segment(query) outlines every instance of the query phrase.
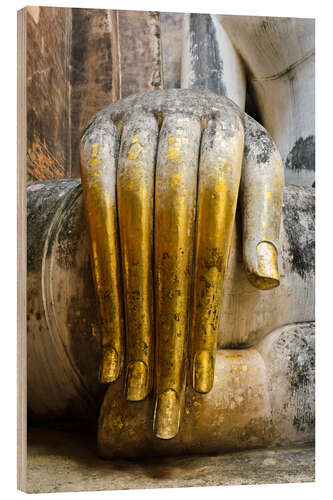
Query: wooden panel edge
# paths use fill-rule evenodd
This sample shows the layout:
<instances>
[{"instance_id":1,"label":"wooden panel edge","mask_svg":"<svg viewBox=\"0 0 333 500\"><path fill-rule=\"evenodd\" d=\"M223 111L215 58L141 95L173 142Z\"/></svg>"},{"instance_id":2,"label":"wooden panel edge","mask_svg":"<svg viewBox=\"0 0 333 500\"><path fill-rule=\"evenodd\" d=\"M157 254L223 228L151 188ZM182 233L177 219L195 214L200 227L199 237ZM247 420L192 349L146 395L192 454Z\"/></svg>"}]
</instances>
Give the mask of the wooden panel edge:
<instances>
[{"instance_id":1,"label":"wooden panel edge","mask_svg":"<svg viewBox=\"0 0 333 500\"><path fill-rule=\"evenodd\" d=\"M17 12L17 229L18 233L17 244L17 360L17 488L26 492L27 464L27 360L26 303L26 241L27 237L26 230L26 114L26 38L27 34L26 25L27 9L23 8Z\"/></svg>"}]
</instances>

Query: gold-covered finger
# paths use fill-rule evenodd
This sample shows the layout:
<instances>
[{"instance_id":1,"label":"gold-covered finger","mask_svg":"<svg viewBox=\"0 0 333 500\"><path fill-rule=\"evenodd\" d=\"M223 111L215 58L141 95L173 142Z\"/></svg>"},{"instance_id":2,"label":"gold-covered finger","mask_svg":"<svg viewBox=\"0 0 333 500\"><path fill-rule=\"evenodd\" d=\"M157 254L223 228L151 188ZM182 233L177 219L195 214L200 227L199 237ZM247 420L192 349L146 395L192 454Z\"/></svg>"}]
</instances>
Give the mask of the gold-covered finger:
<instances>
[{"instance_id":1,"label":"gold-covered finger","mask_svg":"<svg viewBox=\"0 0 333 500\"><path fill-rule=\"evenodd\" d=\"M205 393L210 391L213 385L217 338L222 300L224 275L229 254L235 217L243 154L244 136L242 122L236 121L233 127L221 121L210 120L203 134L201 148L199 174L196 229L196 245L194 271L193 300L193 312L191 326L191 371L193 388L199 392Z\"/></svg>"},{"instance_id":2,"label":"gold-covered finger","mask_svg":"<svg viewBox=\"0 0 333 500\"><path fill-rule=\"evenodd\" d=\"M193 256L198 157L201 132L199 120L174 114L165 118L161 129L159 143L156 174L155 203L155 268L156 340L155 383L156 397L154 423L154 431L160 438L171 439L178 431L184 396L186 369L186 340L188 329L189 306Z\"/></svg>"},{"instance_id":3,"label":"gold-covered finger","mask_svg":"<svg viewBox=\"0 0 333 500\"><path fill-rule=\"evenodd\" d=\"M118 214L120 233L126 331L126 361L127 365L126 392L127 400L138 401L147 397L152 385L154 337L153 298L153 276L152 269L153 245L154 173L158 134L158 124L152 115L134 115L128 120L123 129L118 165L117 181Z\"/></svg>"},{"instance_id":4,"label":"gold-covered finger","mask_svg":"<svg viewBox=\"0 0 333 500\"><path fill-rule=\"evenodd\" d=\"M101 382L106 383L112 382L118 378L123 365L124 347L123 311L119 253L119 245L116 200L116 161L119 145L119 136L116 128L111 122L107 121L96 126L92 123L86 130L81 140L80 148L81 174L85 207L88 223L91 246L92 267L99 309L102 339L102 355L99 378Z\"/></svg>"}]
</instances>

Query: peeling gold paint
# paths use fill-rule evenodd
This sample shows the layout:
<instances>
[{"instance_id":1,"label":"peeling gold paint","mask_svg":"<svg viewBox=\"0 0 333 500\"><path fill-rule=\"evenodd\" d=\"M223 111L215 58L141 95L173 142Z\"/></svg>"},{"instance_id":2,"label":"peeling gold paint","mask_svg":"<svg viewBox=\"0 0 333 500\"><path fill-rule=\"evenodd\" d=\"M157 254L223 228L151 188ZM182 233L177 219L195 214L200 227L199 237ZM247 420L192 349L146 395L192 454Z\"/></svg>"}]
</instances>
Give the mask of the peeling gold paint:
<instances>
[{"instance_id":1,"label":"peeling gold paint","mask_svg":"<svg viewBox=\"0 0 333 500\"><path fill-rule=\"evenodd\" d=\"M148 130L137 122L128 125L132 128L128 132L129 137L133 136L132 141L125 142L118 161L117 186L118 213L124 296L124 307L127 331L126 340L126 351L127 363L125 395L128 401L141 401L149 394L152 384L154 337L153 296L153 277L151 265L153 226L154 164L158 130L157 124L152 117L151 122L155 135L151 132L148 140Z\"/></svg>"},{"instance_id":2,"label":"peeling gold paint","mask_svg":"<svg viewBox=\"0 0 333 500\"><path fill-rule=\"evenodd\" d=\"M97 143L93 144L92 149L90 165L95 167L99 165L99 159L97 155L98 153L98 149L99 145L100 144ZM97 174L97 172L95 172L95 177Z\"/></svg>"},{"instance_id":3,"label":"peeling gold paint","mask_svg":"<svg viewBox=\"0 0 333 500\"><path fill-rule=\"evenodd\" d=\"M114 158L107 159L109 168L105 169L105 160L103 156L103 150L98 143L91 144L87 143L85 156L86 160L81 162L81 174L84 198L90 235L92 259L94 272L95 286L97 294L100 320L100 326L102 341L102 355L99 378L101 382L108 383L117 379L121 371L123 360L123 325L121 289L118 254L117 215L114 201L115 191L115 184L110 187L109 177L115 167ZM106 174L109 179L104 179Z\"/></svg>"},{"instance_id":4,"label":"peeling gold paint","mask_svg":"<svg viewBox=\"0 0 333 500\"><path fill-rule=\"evenodd\" d=\"M91 166L97 166L99 163L99 159L96 157L95 157L91 159Z\"/></svg>"},{"instance_id":5,"label":"peeling gold paint","mask_svg":"<svg viewBox=\"0 0 333 500\"><path fill-rule=\"evenodd\" d=\"M174 174L171 179L170 182L171 187L174 189L179 184L180 180L180 174Z\"/></svg>"},{"instance_id":6,"label":"peeling gold paint","mask_svg":"<svg viewBox=\"0 0 333 500\"><path fill-rule=\"evenodd\" d=\"M139 157L140 154L142 149L140 145L137 143L133 143L130 148L128 152L128 159L135 160Z\"/></svg>"},{"instance_id":7,"label":"peeling gold paint","mask_svg":"<svg viewBox=\"0 0 333 500\"><path fill-rule=\"evenodd\" d=\"M168 159L174 160L178 159L179 155L179 149L177 147L169 146L168 153Z\"/></svg>"},{"instance_id":8,"label":"peeling gold paint","mask_svg":"<svg viewBox=\"0 0 333 500\"><path fill-rule=\"evenodd\" d=\"M243 156L243 134L233 136L231 146L229 136L222 140L224 132L220 129L213 144L205 144L205 134L202 140L202 149L207 148L206 156L201 156L197 208L197 222L196 255L194 282L193 313L191 329L192 335L191 373L192 377L192 386L199 392L208 393L213 384L217 336L226 266L230 248L237 201L237 197ZM210 353L210 362L204 368L195 366L197 354L203 351ZM228 150L234 152L228 159L228 166L224 152ZM232 167L232 174L227 168Z\"/></svg>"},{"instance_id":9,"label":"peeling gold paint","mask_svg":"<svg viewBox=\"0 0 333 500\"><path fill-rule=\"evenodd\" d=\"M227 187L226 180L222 177L216 182L215 187L215 191L219 193L225 193L227 191Z\"/></svg>"},{"instance_id":10,"label":"peeling gold paint","mask_svg":"<svg viewBox=\"0 0 333 500\"><path fill-rule=\"evenodd\" d=\"M157 345L155 362L156 378L156 395L154 419L154 433L165 439L169 439L178 432L180 409L184 403L185 379L185 339L188 334L189 300L190 296L190 271L193 252L195 212L195 199L197 176L197 159L199 155L200 135L200 123L188 119L169 116L163 123L159 138L159 152L156 169L155 194L155 272L156 338ZM170 411L161 399L166 392L172 396L172 407ZM177 134L177 125L185 123L186 128L182 134ZM175 135L179 136L176 142Z\"/></svg>"}]
</instances>

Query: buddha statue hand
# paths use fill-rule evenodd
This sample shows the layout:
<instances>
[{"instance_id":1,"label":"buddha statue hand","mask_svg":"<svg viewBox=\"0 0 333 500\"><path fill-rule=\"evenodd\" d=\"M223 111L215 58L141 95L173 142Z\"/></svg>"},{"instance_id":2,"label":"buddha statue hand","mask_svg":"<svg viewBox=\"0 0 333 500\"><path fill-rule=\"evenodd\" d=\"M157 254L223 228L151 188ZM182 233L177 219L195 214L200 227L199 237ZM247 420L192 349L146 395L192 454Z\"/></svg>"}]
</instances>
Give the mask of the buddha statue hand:
<instances>
[{"instance_id":1,"label":"buddha statue hand","mask_svg":"<svg viewBox=\"0 0 333 500\"><path fill-rule=\"evenodd\" d=\"M125 371L125 396L128 401L142 401L153 389L155 399L153 425L155 436L164 439L174 438L178 431L183 410L187 371L192 388L199 393L208 393L213 386L217 339L225 276L238 199L242 215L243 260L249 281L256 287L265 290L279 285L277 258L280 222L284 182L284 172L279 152L266 130L228 99L205 91L175 89L137 94L115 103L97 113L88 123L82 135L80 149L82 185L91 243L92 266L98 303L102 337L102 356L100 368L100 382L112 383Z\"/></svg>"}]
</instances>

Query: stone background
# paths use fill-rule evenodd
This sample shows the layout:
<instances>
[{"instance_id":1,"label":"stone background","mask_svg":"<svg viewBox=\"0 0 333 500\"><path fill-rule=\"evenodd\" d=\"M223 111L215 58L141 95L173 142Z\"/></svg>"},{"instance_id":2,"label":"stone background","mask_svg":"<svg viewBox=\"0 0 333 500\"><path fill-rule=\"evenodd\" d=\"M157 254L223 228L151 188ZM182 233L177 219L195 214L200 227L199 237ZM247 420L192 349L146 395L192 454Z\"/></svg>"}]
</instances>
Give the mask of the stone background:
<instances>
[{"instance_id":1,"label":"stone background","mask_svg":"<svg viewBox=\"0 0 333 500\"><path fill-rule=\"evenodd\" d=\"M27 156L27 181L79 176L78 153L78 143L82 127L95 112L113 102L132 93L162 88L162 66L160 32L160 14L155 12L116 11L112 10L40 7L28 7L27 26L27 123L28 133ZM165 22L173 23L170 17ZM175 22L180 17L175 14Z\"/></svg>"},{"instance_id":2,"label":"stone background","mask_svg":"<svg viewBox=\"0 0 333 500\"><path fill-rule=\"evenodd\" d=\"M112 102L131 94L147 90L177 88L199 88L226 95L263 125L271 134L280 150L285 166L287 184L311 186L314 181L315 147L314 127L314 76L315 60L313 19L276 18L137 11L42 7L27 7L27 181L74 177L79 177L78 144L83 126L94 113Z\"/></svg>"}]
</instances>

